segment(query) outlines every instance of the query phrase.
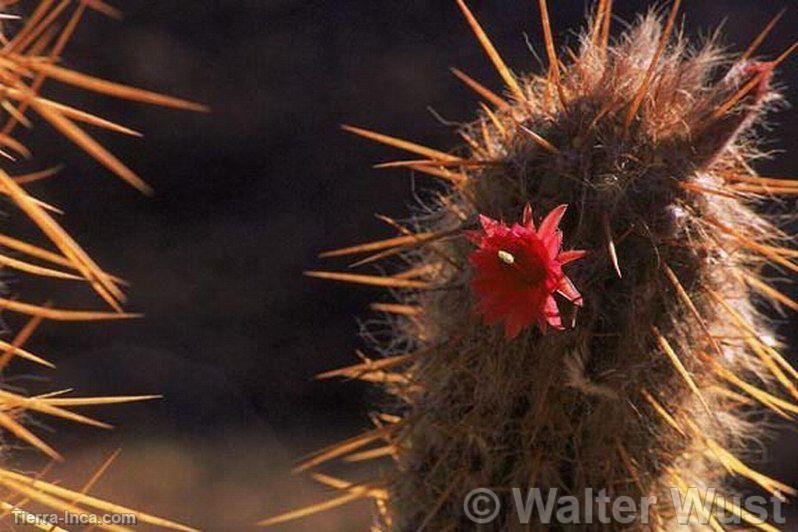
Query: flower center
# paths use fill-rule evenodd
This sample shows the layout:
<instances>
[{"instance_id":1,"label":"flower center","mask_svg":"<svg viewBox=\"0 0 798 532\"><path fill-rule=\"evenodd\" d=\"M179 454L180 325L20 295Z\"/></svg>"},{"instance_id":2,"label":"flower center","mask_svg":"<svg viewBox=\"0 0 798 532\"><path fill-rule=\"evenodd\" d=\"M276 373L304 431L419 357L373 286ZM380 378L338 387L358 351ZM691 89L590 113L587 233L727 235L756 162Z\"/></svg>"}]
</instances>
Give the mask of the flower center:
<instances>
[{"instance_id":1,"label":"flower center","mask_svg":"<svg viewBox=\"0 0 798 532\"><path fill-rule=\"evenodd\" d=\"M528 254L522 251L520 255L518 253L514 254L506 250L500 249L497 253L498 259L514 273L514 277L523 284L534 286L540 284L546 277L546 271L544 265L537 257L533 258L527 256Z\"/></svg>"}]
</instances>

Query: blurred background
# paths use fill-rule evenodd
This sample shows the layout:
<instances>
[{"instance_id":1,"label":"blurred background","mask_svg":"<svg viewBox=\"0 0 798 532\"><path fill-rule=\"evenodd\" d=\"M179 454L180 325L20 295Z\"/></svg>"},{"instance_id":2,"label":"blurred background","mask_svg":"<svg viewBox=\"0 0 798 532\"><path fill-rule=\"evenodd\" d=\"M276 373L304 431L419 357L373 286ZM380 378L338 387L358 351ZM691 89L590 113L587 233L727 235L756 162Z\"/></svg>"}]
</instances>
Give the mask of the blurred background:
<instances>
[{"instance_id":1,"label":"blurred background","mask_svg":"<svg viewBox=\"0 0 798 532\"><path fill-rule=\"evenodd\" d=\"M164 399L137 405L93 409L90 413L117 426L111 433L47 421L51 442L70 459L51 474L74 485L119 446L124 452L94 492L136 507L210 530L247 530L257 520L307 502L324 499L330 493L288 473L293 460L368 426L367 413L374 392L356 383L314 382L314 374L353 362L359 345L357 317L368 317L367 304L382 296L378 291L303 278L302 270L343 267L316 259L318 251L392 235L373 213L403 216L414 187L407 171L370 169L372 164L395 157L396 151L344 134L338 124L351 122L445 149L457 142L451 130L432 115L430 108L449 121L468 121L478 102L448 71L454 65L499 91L500 82L452 1L257 0L176 2L125 0L121 23L91 13L64 54L67 65L80 71L210 104L212 115L176 112L86 95L49 82L43 93L145 132L145 140L96 135L154 187L157 194L149 199L128 187L41 123L22 140L35 148L38 168L60 163L66 166L55 182L31 186L32 193L67 210L64 223L101 265L131 282L129 309L146 313L146 319L124 323L91 325L45 324L27 345L56 363L59 371L47 373L19 362L11 382L26 389L48 391L71 387L83 395L162 393ZM534 1L470 1L470 5L511 67L519 73L538 66L524 39L543 49L539 18ZM685 4L687 34L700 38L723 24L725 43L741 51L788 0L707 0ZM772 150L785 153L759 167L765 175L798 176L798 114L788 109L773 117ZM791 484L798 485L798 436L783 428L763 449L764 469ZM360 505L287 526L284 530L364 530L368 524L368 505ZM573 43L587 8L585 0L558 0L549 4L557 44ZM794 13L789 13L760 50L771 58L796 40ZM100 305L84 287L58 285L56 304L75 307ZM616 0L614 32L652 3L638 0ZM789 100L797 100L798 63L791 61L778 74ZM14 277L11 289L43 302L45 291L24 277ZM21 467L33 467L35 453L22 451L16 458ZM780 331L798 342L794 317ZM4 223L19 224L22 218L10 210Z\"/></svg>"}]
</instances>

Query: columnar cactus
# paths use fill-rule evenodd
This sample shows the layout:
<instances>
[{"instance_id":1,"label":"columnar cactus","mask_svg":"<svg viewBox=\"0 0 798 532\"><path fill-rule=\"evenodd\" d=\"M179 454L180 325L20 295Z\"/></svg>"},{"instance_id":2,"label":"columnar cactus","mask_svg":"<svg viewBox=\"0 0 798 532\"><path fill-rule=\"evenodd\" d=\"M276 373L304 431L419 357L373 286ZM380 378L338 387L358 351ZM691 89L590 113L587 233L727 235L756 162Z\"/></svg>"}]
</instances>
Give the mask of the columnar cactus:
<instances>
[{"instance_id":1,"label":"columnar cactus","mask_svg":"<svg viewBox=\"0 0 798 532\"><path fill-rule=\"evenodd\" d=\"M770 83L774 70L794 49L767 63L750 59L772 24L742 56L728 56L714 40L693 49L675 29L679 0L664 17L646 14L614 40L610 38L611 2L602 0L576 51L557 57L544 0L539 0L549 67L544 73L516 76L506 66L463 0L456 2L506 84L506 94L498 95L458 70L454 73L485 99L475 120L458 132L466 142L455 152L443 152L349 125L351 132L411 152L416 158L388 163L439 178L445 186L409 224L398 225L399 237L330 252L326 256L364 255L361 266L380 258L403 268L384 275L309 271L311 276L387 287L398 301L374 306L390 315L391 339L374 347L382 356L326 374L378 382L390 396L372 431L319 453L298 468L307 469L334 458L360 459L391 456L396 467L371 483L354 485L322 475L318 479L346 492L332 504L360 497L374 497L378 510L377 528L389 530L462 530L474 526L463 511L464 496L475 488L552 487L580 497L588 487L612 496L657 497L648 526L638 521L638 528L666 529L677 523L672 493L692 487L727 488L704 513L704 526L718 530L722 512L768 528L732 500L731 478L744 478L778 498L794 490L749 468L746 453L770 415L788 418L798 412L797 373L778 351L772 330L753 302L759 297L796 310L798 305L765 280L765 266L798 272L787 236L759 207L779 194L798 194L798 181L759 177L750 164L761 156L755 131L759 119L780 100ZM491 529L513 528L512 515L505 513L490 524Z\"/></svg>"}]
</instances>

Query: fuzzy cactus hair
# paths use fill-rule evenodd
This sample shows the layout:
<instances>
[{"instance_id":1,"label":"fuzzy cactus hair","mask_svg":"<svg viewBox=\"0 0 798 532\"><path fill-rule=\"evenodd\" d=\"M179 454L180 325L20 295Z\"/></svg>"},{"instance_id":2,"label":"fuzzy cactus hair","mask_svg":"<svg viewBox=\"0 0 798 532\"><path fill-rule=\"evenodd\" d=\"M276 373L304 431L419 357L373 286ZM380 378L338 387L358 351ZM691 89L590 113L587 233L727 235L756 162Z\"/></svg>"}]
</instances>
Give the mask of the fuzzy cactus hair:
<instances>
[{"instance_id":1,"label":"fuzzy cactus hair","mask_svg":"<svg viewBox=\"0 0 798 532\"><path fill-rule=\"evenodd\" d=\"M304 471L334 459L392 458L394 467L372 482L354 484L325 475L316 478L343 492L335 500L265 521L267 525L368 496L376 501L378 530L464 530L474 526L463 513L463 497L474 488L555 487L576 495L591 487L612 496L657 497L648 528L662 530L676 526L671 490L714 487L724 491L705 512L703 528L720 529L724 511L761 528L769 528L731 500L740 478L780 499L795 490L750 468L746 453L771 417L789 418L798 412L798 374L778 351L771 326L753 303L759 297L796 310L798 305L764 279L765 267L798 272L797 251L787 247L788 237L759 207L777 196L798 194L798 181L759 177L750 164L761 156L755 132L757 123L780 99L771 84L772 73L794 48L769 63L750 59L772 24L741 57L728 55L713 40L694 50L675 28L679 0L664 17L646 14L616 39L610 39L611 1L601 0L576 52L556 56L545 0L539 1L549 67L544 73L516 76L509 70L464 2L456 2L507 86L506 94L498 95L458 70L454 73L485 100L475 120L458 131L466 143L451 154L357 127L345 127L355 134L411 152L415 158L382 165L406 167L439 178L446 189L409 224L395 224L400 236L329 252L328 257L363 255L360 266L382 259L402 268L382 275L314 271L310 276L389 288L397 301L373 306L389 315L390 341L372 347L382 355L323 375L377 382L389 396L371 431L324 450L299 466ZM567 274L582 297L581 307L555 294L564 329L542 333L534 324L508 335L476 314L486 295L472 288L480 266L469 258L476 246L466 237L481 216L510 223L521 220L527 202L539 216L561 205L570 206L561 223L564 249L587 249L589 255L567 266ZM495 268L510 267L514 257L499 248ZM510 515L500 515L488 529L513 528Z\"/></svg>"}]
</instances>

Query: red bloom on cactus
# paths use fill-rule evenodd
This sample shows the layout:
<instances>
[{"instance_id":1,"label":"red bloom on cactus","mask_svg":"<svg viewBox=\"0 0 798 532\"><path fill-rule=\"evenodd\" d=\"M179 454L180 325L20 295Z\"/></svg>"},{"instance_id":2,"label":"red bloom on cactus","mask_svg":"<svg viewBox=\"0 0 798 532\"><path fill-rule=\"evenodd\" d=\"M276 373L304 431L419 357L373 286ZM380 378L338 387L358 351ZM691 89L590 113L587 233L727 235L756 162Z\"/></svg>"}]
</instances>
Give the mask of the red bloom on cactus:
<instances>
[{"instance_id":1,"label":"red bloom on cactus","mask_svg":"<svg viewBox=\"0 0 798 532\"><path fill-rule=\"evenodd\" d=\"M488 325L504 322L506 338L512 339L528 326L536 324L545 332L547 325L563 330L560 312L553 296L556 291L577 306L583 305L581 295L562 271L562 266L584 256L586 252L577 250L561 252L562 234L558 227L568 205L561 205L550 212L536 229L533 222L531 206L527 204L524 210L522 224L515 223L512 227L483 215L479 216L482 231L469 231L467 237L479 247L470 254L469 261L475 270L471 285L477 297L477 311Z\"/></svg>"}]
</instances>

